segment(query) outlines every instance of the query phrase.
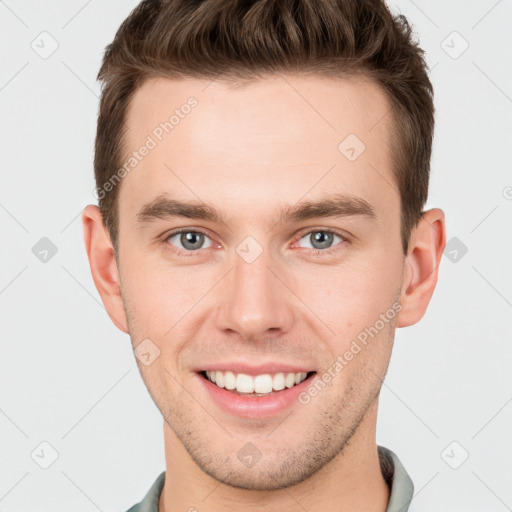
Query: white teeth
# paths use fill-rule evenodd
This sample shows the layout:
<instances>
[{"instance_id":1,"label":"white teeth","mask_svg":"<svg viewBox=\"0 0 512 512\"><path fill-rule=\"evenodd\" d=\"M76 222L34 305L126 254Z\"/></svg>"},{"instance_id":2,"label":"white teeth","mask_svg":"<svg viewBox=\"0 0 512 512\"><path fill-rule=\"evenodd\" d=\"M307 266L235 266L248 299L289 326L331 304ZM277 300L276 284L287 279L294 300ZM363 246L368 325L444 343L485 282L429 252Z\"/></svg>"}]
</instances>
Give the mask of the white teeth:
<instances>
[{"instance_id":1,"label":"white teeth","mask_svg":"<svg viewBox=\"0 0 512 512\"><path fill-rule=\"evenodd\" d=\"M301 373L299 373L295 374L295 384L297 384L304 380L307 374L303 372Z\"/></svg>"},{"instance_id":2,"label":"white teeth","mask_svg":"<svg viewBox=\"0 0 512 512\"><path fill-rule=\"evenodd\" d=\"M281 390L285 388L285 380L284 373L278 373L274 376L273 383L273 388L276 390Z\"/></svg>"},{"instance_id":3,"label":"white teeth","mask_svg":"<svg viewBox=\"0 0 512 512\"><path fill-rule=\"evenodd\" d=\"M273 381L272 376L268 374L259 375L254 378L254 391L257 393L271 393L273 386Z\"/></svg>"},{"instance_id":4,"label":"white teeth","mask_svg":"<svg viewBox=\"0 0 512 512\"><path fill-rule=\"evenodd\" d=\"M241 373L237 375L236 382L236 391L244 393L254 393L254 380L251 376Z\"/></svg>"},{"instance_id":5,"label":"white teeth","mask_svg":"<svg viewBox=\"0 0 512 512\"><path fill-rule=\"evenodd\" d=\"M285 382L285 386L288 388L292 388L295 383L295 374L293 373L289 373L286 375Z\"/></svg>"},{"instance_id":6,"label":"white teeth","mask_svg":"<svg viewBox=\"0 0 512 512\"><path fill-rule=\"evenodd\" d=\"M232 390L236 388L236 377L234 373L230 371L226 371L225 373L224 371L224 380L225 388L229 390Z\"/></svg>"},{"instance_id":7,"label":"white teeth","mask_svg":"<svg viewBox=\"0 0 512 512\"><path fill-rule=\"evenodd\" d=\"M291 373L286 373L280 372L273 375L269 374L258 375L254 377L246 374L241 373L237 374L231 371L206 371L207 378L218 386L230 390L235 390L240 393L246 393L267 394L273 391L278 391L295 386L306 379L307 372Z\"/></svg>"}]
</instances>

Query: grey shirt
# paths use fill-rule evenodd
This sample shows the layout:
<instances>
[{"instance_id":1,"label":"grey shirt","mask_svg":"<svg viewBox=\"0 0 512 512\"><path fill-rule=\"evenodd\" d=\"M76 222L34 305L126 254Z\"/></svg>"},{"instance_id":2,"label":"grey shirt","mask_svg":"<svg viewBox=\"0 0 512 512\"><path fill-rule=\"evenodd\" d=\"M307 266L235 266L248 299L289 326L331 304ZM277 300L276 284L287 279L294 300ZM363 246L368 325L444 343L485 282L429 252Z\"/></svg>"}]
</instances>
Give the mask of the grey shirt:
<instances>
[{"instance_id":1,"label":"grey shirt","mask_svg":"<svg viewBox=\"0 0 512 512\"><path fill-rule=\"evenodd\" d=\"M379 459L383 476L390 489L390 498L386 512L407 512L413 496L414 485L411 479L397 456L390 450L382 446L378 446ZM164 485L165 477L165 470L157 478L142 501L130 508L127 512L158 512L159 499Z\"/></svg>"}]
</instances>

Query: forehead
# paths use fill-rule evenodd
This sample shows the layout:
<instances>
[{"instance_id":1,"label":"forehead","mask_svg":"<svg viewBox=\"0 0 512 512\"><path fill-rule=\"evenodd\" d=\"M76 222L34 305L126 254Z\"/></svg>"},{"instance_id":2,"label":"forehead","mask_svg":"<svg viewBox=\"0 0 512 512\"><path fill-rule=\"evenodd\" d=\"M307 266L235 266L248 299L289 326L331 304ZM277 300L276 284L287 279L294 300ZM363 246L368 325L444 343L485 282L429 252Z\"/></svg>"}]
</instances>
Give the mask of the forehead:
<instances>
[{"instance_id":1,"label":"forehead","mask_svg":"<svg viewBox=\"0 0 512 512\"><path fill-rule=\"evenodd\" d=\"M375 84L362 78L325 78L296 75L278 75L239 85L218 80L152 78L146 81L134 94L127 113L124 163L144 146L149 147L123 178L123 202L132 210L165 193L181 199L201 199L228 211L249 215L247 204L251 204L251 214L263 214L270 204L292 204L307 195L307 199L323 196L328 192L351 193L365 198L379 209L389 208L390 199L397 203L398 198L391 167L390 148L391 118L386 94Z\"/></svg>"}]
</instances>

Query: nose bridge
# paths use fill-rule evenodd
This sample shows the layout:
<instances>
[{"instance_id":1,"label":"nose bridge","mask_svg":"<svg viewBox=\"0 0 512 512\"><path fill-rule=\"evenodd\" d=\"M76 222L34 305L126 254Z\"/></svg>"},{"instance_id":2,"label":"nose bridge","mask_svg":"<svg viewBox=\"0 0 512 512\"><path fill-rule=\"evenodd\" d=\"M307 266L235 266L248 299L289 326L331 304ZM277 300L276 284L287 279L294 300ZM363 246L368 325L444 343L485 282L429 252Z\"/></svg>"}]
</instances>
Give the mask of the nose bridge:
<instances>
[{"instance_id":1,"label":"nose bridge","mask_svg":"<svg viewBox=\"0 0 512 512\"><path fill-rule=\"evenodd\" d=\"M268 251L255 248L249 239L248 245L241 244L237 249L237 253L233 255L233 269L228 275L222 287L217 321L219 329L236 331L245 339L255 339L265 334L269 329L284 331L288 331L293 323L293 311L289 296L284 285L268 267L274 266ZM255 258L255 250L258 254Z\"/></svg>"}]
</instances>

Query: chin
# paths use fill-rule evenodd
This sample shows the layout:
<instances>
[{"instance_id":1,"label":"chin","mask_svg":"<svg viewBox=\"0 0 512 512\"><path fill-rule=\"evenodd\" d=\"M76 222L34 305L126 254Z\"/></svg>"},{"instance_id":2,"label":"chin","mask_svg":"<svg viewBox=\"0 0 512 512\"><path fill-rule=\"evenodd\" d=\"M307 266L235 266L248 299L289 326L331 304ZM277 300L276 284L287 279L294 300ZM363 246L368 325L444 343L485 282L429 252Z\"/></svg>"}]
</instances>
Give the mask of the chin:
<instances>
[{"instance_id":1,"label":"chin","mask_svg":"<svg viewBox=\"0 0 512 512\"><path fill-rule=\"evenodd\" d=\"M235 454L233 458L226 458L219 464L221 457L209 458L205 460L195 460L200 469L216 480L230 487L247 490L264 491L269 491L281 489L301 483L312 475L325 464L327 460L316 460L308 455L299 460L297 451L287 456L280 454L274 453L274 460L262 458L252 467L247 467L239 461Z\"/></svg>"}]
</instances>

